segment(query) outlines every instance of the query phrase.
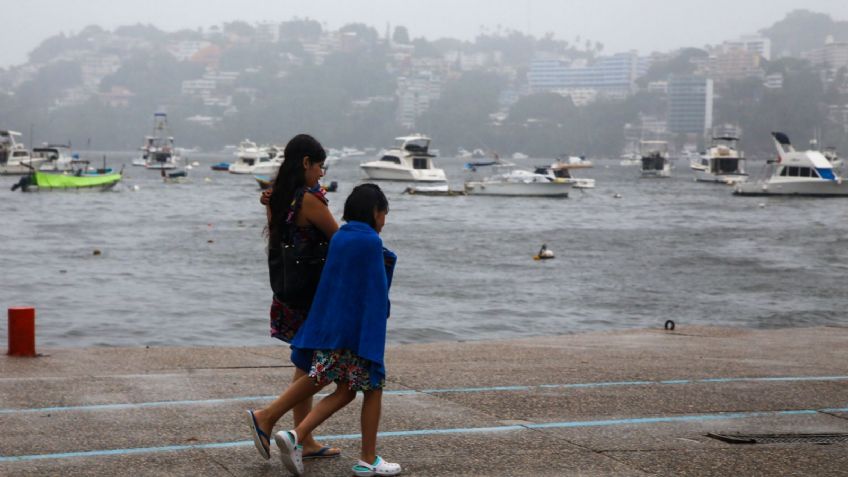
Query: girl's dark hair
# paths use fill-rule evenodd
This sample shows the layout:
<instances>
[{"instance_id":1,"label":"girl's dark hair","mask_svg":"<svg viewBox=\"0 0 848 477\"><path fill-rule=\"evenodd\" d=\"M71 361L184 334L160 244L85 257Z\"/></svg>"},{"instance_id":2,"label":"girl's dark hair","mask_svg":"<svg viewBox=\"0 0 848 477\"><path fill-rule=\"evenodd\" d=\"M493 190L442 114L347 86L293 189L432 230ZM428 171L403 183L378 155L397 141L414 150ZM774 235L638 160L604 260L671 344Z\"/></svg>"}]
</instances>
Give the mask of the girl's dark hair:
<instances>
[{"instance_id":1,"label":"girl's dark hair","mask_svg":"<svg viewBox=\"0 0 848 477\"><path fill-rule=\"evenodd\" d=\"M348 222L353 221L363 222L368 224L373 228L377 227L374 216L374 211L388 212L388 200L378 185L371 183L366 183L355 187L351 193L347 198L344 206L343 219Z\"/></svg>"},{"instance_id":2,"label":"girl's dark hair","mask_svg":"<svg viewBox=\"0 0 848 477\"><path fill-rule=\"evenodd\" d=\"M297 190L305 185L305 171L303 165L303 158L308 157L309 165L324 162L326 158L326 152L320 143L310 135L300 134L292 138L287 144L284 150L284 160L278 171L273 184L273 191L269 200L269 206L271 210L271 220L269 224L269 243L272 247L280 244L284 237L285 224L291 202Z\"/></svg>"}]
</instances>

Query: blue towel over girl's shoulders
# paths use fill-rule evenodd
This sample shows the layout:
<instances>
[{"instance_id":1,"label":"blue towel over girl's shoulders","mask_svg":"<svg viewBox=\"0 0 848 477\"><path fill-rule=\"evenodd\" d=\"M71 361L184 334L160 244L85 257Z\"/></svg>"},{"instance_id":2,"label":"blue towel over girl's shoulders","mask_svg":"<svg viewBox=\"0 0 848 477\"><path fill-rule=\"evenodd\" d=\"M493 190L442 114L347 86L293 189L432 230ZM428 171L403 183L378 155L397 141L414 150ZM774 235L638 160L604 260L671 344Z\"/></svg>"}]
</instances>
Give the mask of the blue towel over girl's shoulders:
<instances>
[{"instance_id":1,"label":"blue towel over girl's shoulders","mask_svg":"<svg viewBox=\"0 0 848 477\"><path fill-rule=\"evenodd\" d=\"M376 384L385 377L384 356L386 336L386 323L389 311L388 292L396 255L384 248L378 233L367 223L352 221L342 226L331 239L326 263L307 319L292 341L292 362L300 368L308 371L311 362L313 350L333 350L346 349L371 362L370 372L372 384Z\"/></svg>"}]
</instances>

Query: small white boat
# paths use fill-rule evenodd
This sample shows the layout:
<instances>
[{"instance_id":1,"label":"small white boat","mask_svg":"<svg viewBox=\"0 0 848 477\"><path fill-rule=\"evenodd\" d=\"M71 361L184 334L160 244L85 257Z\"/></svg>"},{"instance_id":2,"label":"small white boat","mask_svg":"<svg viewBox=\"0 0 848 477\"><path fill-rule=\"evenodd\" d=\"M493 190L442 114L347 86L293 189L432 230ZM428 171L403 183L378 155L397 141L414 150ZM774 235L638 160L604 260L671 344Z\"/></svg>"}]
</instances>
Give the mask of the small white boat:
<instances>
[{"instance_id":1,"label":"small white boat","mask_svg":"<svg viewBox=\"0 0 848 477\"><path fill-rule=\"evenodd\" d=\"M39 168L41 164L45 162L47 158L41 157L36 158L21 144L14 139L22 135L18 131L0 130L0 175L26 175Z\"/></svg>"},{"instance_id":2,"label":"small white boat","mask_svg":"<svg viewBox=\"0 0 848 477\"><path fill-rule=\"evenodd\" d=\"M569 182L558 181L550 176L519 169L513 169L506 173L494 175L480 181L466 181L465 190L468 195L524 196L551 197L567 197L572 186Z\"/></svg>"},{"instance_id":3,"label":"small white boat","mask_svg":"<svg viewBox=\"0 0 848 477\"><path fill-rule=\"evenodd\" d=\"M72 170L74 158L69 152L68 146L62 145L49 145L33 149L32 154L33 158L43 158L44 162L40 165L39 170L46 172L63 172Z\"/></svg>"},{"instance_id":4,"label":"small white boat","mask_svg":"<svg viewBox=\"0 0 848 477\"><path fill-rule=\"evenodd\" d=\"M569 183L573 188L588 189L595 188L595 179L574 177L571 170L592 168L592 163L579 157L572 156L565 159L562 158L548 166L537 166L535 172L541 174L550 176L556 181L565 182Z\"/></svg>"},{"instance_id":5,"label":"small white boat","mask_svg":"<svg viewBox=\"0 0 848 477\"><path fill-rule=\"evenodd\" d=\"M443 170L435 167L433 161L434 155L428 152L430 138L423 135L417 134L396 138L396 145L384 153L380 159L360 164L361 168L368 179L377 180L411 181L416 182L443 182L447 180Z\"/></svg>"},{"instance_id":6,"label":"small white boat","mask_svg":"<svg viewBox=\"0 0 848 477\"><path fill-rule=\"evenodd\" d=\"M139 159L144 161L143 166L148 169L159 170L168 170L175 169L180 158L179 150L174 147L174 138L170 136L166 113L156 112L154 116L153 131L152 135L145 137L145 143L140 149L142 153L141 157L133 160L133 166L138 165Z\"/></svg>"},{"instance_id":7,"label":"small white boat","mask_svg":"<svg viewBox=\"0 0 848 477\"><path fill-rule=\"evenodd\" d=\"M738 137L727 135L713 137L710 148L701 156L690 161L690 168L694 173L697 181L704 182L722 183L730 185L747 180L748 175L745 169L745 162L744 153L738 150Z\"/></svg>"},{"instance_id":8,"label":"small white boat","mask_svg":"<svg viewBox=\"0 0 848 477\"><path fill-rule=\"evenodd\" d=\"M750 181L737 184L733 194L747 196L786 195L827 197L840 196L848 196L848 183L844 182L842 177L837 174L832 165L822 153L816 150L796 151L791 144L787 135L780 132L772 133L778 153L778 159L767 163L765 177L755 181Z\"/></svg>"},{"instance_id":9,"label":"small white boat","mask_svg":"<svg viewBox=\"0 0 848 477\"><path fill-rule=\"evenodd\" d=\"M233 174L254 174L254 167L261 163L270 161L270 156L265 148L258 147L255 142L246 139L241 142L238 150L233 154L238 158L229 166L229 172Z\"/></svg>"},{"instance_id":10,"label":"small white boat","mask_svg":"<svg viewBox=\"0 0 848 477\"><path fill-rule=\"evenodd\" d=\"M640 141L641 161L641 177L658 177L663 178L671 176L671 164L669 160L668 145L666 141L644 141Z\"/></svg>"},{"instance_id":11,"label":"small white boat","mask_svg":"<svg viewBox=\"0 0 848 477\"><path fill-rule=\"evenodd\" d=\"M512 159L517 160L522 160L527 159L530 157L528 155L520 152L516 152L512 154Z\"/></svg>"}]
</instances>

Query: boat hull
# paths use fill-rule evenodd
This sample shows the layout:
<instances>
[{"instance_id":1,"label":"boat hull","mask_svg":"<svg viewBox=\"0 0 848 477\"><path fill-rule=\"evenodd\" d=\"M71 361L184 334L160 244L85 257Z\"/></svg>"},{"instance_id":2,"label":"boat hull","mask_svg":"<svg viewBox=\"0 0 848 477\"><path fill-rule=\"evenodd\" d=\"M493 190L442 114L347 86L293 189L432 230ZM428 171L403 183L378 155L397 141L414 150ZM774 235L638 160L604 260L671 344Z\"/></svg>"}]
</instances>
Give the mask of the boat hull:
<instances>
[{"instance_id":1,"label":"boat hull","mask_svg":"<svg viewBox=\"0 0 848 477\"><path fill-rule=\"evenodd\" d=\"M671 173L670 169L665 169L661 170L641 170L641 177L646 178L666 178L671 177Z\"/></svg>"},{"instance_id":2,"label":"boat hull","mask_svg":"<svg viewBox=\"0 0 848 477\"><path fill-rule=\"evenodd\" d=\"M75 175L35 172L34 175L34 185L39 191L54 190L80 190L84 189L103 190L111 188L121 181L122 177L121 173L102 174L96 175L86 174L77 176Z\"/></svg>"},{"instance_id":3,"label":"boat hull","mask_svg":"<svg viewBox=\"0 0 848 477\"><path fill-rule=\"evenodd\" d=\"M848 182L827 180L809 180L811 181L779 182L757 182L737 184L733 194L743 196L797 196L820 197L848 197Z\"/></svg>"},{"instance_id":4,"label":"boat hull","mask_svg":"<svg viewBox=\"0 0 848 477\"><path fill-rule=\"evenodd\" d=\"M26 175L32 172L33 169L37 169L47 160L42 158L27 160L23 163L9 163L0 165L0 175Z\"/></svg>"},{"instance_id":5,"label":"boat hull","mask_svg":"<svg viewBox=\"0 0 848 477\"><path fill-rule=\"evenodd\" d=\"M522 196L527 197L568 197L569 189L571 188L570 184L558 182L538 183L521 183L499 182L466 182L465 187L465 191L469 195L509 196L516 197Z\"/></svg>"},{"instance_id":6,"label":"boat hull","mask_svg":"<svg viewBox=\"0 0 848 477\"><path fill-rule=\"evenodd\" d=\"M368 179L375 180L418 182L446 182L446 177L442 169L414 169L372 166L366 163L360 166Z\"/></svg>"}]
</instances>

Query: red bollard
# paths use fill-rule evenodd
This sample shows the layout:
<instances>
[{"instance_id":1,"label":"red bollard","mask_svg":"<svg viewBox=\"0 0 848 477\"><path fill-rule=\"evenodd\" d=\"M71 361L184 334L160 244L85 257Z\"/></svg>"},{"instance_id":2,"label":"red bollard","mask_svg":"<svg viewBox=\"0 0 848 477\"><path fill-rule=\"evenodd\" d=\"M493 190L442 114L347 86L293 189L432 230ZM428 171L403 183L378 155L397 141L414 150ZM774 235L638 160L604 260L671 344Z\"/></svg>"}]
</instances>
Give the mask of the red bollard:
<instances>
[{"instance_id":1,"label":"red bollard","mask_svg":"<svg viewBox=\"0 0 848 477\"><path fill-rule=\"evenodd\" d=\"M8 309L8 355L13 356L18 356L33 357L37 356L35 350L35 308L31 307L14 307Z\"/></svg>"}]
</instances>

